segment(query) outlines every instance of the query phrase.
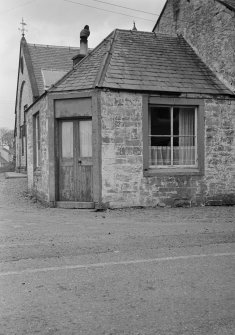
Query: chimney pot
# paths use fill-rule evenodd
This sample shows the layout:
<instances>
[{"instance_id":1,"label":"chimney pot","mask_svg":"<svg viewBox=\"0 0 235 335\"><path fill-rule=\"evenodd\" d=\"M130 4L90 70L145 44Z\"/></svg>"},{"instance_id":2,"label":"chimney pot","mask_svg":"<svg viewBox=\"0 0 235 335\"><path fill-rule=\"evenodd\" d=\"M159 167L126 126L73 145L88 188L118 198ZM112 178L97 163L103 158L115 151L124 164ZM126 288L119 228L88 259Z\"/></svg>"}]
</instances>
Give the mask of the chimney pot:
<instances>
[{"instance_id":1,"label":"chimney pot","mask_svg":"<svg viewBox=\"0 0 235 335\"><path fill-rule=\"evenodd\" d=\"M88 52L88 43L87 38L89 37L90 33L89 26L87 25L86 24L84 28L80 33L80 55L86 56Z\"/></svg>"},{"instance_id":2,"label":"chimney pot","mask_svg":"<svg viewBox=\"0 0 235 335\"><path fill-rule=\"evenodd\" d=\"M87 26L86 24L83 30L81 30L80 35L81 38L84 37L88 38L90 34L89 28L88 24Z\"/></svg>"}]
</instances>

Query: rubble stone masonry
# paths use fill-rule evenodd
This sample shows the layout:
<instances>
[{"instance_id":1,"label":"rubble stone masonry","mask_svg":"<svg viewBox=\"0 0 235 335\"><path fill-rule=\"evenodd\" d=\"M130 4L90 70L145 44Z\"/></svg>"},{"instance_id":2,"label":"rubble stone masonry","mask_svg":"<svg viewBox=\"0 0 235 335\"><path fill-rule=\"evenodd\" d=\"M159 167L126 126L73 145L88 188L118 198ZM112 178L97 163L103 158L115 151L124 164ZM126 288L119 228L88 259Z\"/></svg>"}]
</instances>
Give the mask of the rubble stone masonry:
<instances>
[{"instance_id":1,"label":"rubble stone masonry","mask_svg":"<svg viewBox=\"0 0 235 335\"><path fill-rule=\"evenodd\" d=\"M30 110L27 114L27 132L28 136L27 147L28 153L27 158L28 182L28 186L29 192L43 202L47 202L49 197L49 156L48 152L49 148L48 143L48 98L43 96L36 104L32 106ZM36 168L35 163L35 151L34 130L33 119L36 112L39 112L40 132L40 148L41 162L40 167Z\"/></svg>"},{"instance_id":2,"label":"rubble stone masonry","mask_svg":"<svg viewBox=\"0 0 235 335\"><path fill-rule=\"evenodd\" d=\"M143 138L142 121L143 117L142 94L108 92L101 92L101 122L102 144L102 201L105 206L110 207L137 206L154 206L163 204L176 206L180 205L229 204L235 203L235 144L234 140L235 124L235 103L230 100L205 99L205 173L201 175L158 175L145 178L143 168Z\"/></svg>"},{"instance_id":3,"label":"rubble stone masonry","mask_svg":"<svg viewBox=\"0 0 235 335\"><path fill-rule=\"evenodd\" d=\"M217 1L213 0L168 0L166 7L155 29L156 33L160 32L170 34L182 34L186 40L193 48L200 57L212 70L216 74L220 80L224 82L228 88L235 91L235 12L225 6Z\"/></svg>"}]
</instances>

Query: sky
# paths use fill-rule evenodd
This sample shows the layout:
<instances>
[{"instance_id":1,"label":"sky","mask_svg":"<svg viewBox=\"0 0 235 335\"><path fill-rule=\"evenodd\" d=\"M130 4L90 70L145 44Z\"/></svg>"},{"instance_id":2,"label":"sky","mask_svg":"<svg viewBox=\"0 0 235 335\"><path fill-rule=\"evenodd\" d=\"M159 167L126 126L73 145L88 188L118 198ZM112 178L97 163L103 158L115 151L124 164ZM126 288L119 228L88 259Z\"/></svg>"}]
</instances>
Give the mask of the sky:
<instances>
[{"instance_id":1,"label":"sky","mask_svg":"<svg viewBox=\"0 0 235 335\"><path fill-rule=\"evenodd\" d=\"M152 31L163 6L166 0L59 0L0 0L0 29L1 33L0 44L0 128L5 128L14 129L14 114L17 79L18 64L21 34L21 30L20 32L22 17L27 25L26 27L25 37L28 43L65 46L79 47L80 41L80 32L85 25L89 25L91 33L88 40L89 48L93 48L97 45L112 31L117 28L124 29L132 29L134 20L138 30L143 31ZM123 7L127 7L138 11L131 10Z\"/></svg>"}]
</instances>

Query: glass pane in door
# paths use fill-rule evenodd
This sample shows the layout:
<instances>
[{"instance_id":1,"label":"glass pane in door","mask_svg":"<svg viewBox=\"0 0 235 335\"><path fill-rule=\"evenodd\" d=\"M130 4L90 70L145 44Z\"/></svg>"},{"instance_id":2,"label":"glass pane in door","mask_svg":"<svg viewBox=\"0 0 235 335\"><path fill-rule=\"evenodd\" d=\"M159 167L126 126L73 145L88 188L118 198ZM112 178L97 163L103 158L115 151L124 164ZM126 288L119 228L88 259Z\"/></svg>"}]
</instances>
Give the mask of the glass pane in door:
<instances>
[{"instance_id":1,"label":"glass pane in door","mask_svg":"<svg viewBox=\"0 0 235 335\"><path fill-rule=\"evenodd\" d=\"M92 121L90 120L84 120L79 122L79 126L80 142L80 157L92 157Z\"/></svg>"},{"instance_id":2,"label":"glass pane in door","mask_svg":"<svg viewBox=\"0 0 235 335\"><path fill-rule=\"evenodd\" d=\"M65 121L67 122L62 122L62 158L73 158L73 122L69 122Z\"/></svg>"}]
</instances>

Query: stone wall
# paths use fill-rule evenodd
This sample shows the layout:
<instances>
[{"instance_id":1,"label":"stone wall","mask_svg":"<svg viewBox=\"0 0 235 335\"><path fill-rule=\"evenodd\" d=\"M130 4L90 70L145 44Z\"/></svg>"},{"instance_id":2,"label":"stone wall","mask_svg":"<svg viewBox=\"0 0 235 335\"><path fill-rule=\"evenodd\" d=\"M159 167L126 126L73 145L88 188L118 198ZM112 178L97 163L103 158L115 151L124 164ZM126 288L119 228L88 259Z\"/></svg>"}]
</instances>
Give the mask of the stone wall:
<instances>
[{"instance_id":1,"label":"stone wall","mask_svg":"<svg viewBox=\"0 0 235 335\"><path fill-rule=\"evenodd\" d=\"M27 124L27 162L28 184L28 189L30 193L36 196L39 200L47 202L49 198L49 174L48 133L48 120L49 116L48 109L48 100L47 95L35 103L27 114L26 120ZM35 160L34 139L33 120L34 116L33 115L39 111L40 132L41 156L41 166L37 169L34 164Z\"/></svg>"},{"instance_id":2,"label":"stone wall","mask_svg":"<svg viewBox=\"0 0 235 335\"><path fill-rule=\"evenodd\" d=\"M183 35L186 40L194 49L201 58L231 90L235 91L235 16L235 12L215 0L168 0L166 7L154 31L163 33L172 34L178 33Z\"/></svg>"},{"instance_id":3,"label":"stone wall","mask_svg":"<svg viewBox=\"0 0 235 335\"><path fill-rule=\"evenodd\" d=\"M140 190L142 186L143 164L142 122L142 96L139 94L127 94L109 93L101 92L101 110L102 154L102 202L106 203L112 207L133 206L139 205L142 201L140 198Z\"/></svg>"},{"instance_id":4,"label":"stone wall","mask_svg":"<svg viewBox=\"0 0 235 335\"><path fill-rule=\"evenodd\" d=\"M206 200L210 203L216 202L220 203L221 202L228 203L232 201L235 203L235 101L229 101L210 99L205 100L206 148L206 162L205 185L205 190Z\"/></svg>"},{"instance_id":5,"label":"stone wall","mask_svg":"<svg viewBox=\"0 0 235 335\"><path fill-rule=\"evenodd\" d=\"M234 140L235 124L235 103L230 101L211 99L205 99L205 161L205 176L192 176L188 175L178 176L160 176L144 177L143 168L143 141L142 122L143 114L141 94L102 92L101 97L102 167L102 201L105 206L110 207L136 206L177 205L221 204L235 202L235 144Z\"/></svg>"}]
</instances>

